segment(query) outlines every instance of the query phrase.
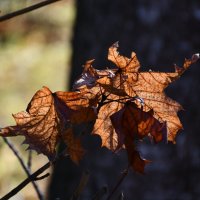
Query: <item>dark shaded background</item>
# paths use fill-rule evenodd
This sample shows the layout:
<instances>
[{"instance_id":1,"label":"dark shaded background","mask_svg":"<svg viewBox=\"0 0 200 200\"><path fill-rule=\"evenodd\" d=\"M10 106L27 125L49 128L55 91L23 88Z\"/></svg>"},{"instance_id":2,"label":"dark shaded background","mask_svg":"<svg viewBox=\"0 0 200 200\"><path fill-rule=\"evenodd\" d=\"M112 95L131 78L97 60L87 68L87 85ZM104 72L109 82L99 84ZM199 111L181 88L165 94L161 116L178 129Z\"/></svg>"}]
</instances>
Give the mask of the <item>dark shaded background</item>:
<instances>
[{"instance_id":1,"label":"dark shaded background","mask_svg":"<svg viewBox=\"0 0 200 200\"><path fill-rule=\"evenodd\" d=\"M109 66L107 59L107 51L109 46L116 41L120 41L120 52L128 56L133 49L137 54L142 66L142 70L146 70L173 71L173 63L181 65L185 57L189 57L200 50L200 2L195 0L191 1L185 0L180 1L164 0L157 1L133 0L127 0L123 1L119 0L112 1L102 0L81 0L77 2L77 14L76 23L74 29L72 65L71 85L74 80L81 72L81 66L87 59L96 58L95 65L97 68ZM130 172L113 199L117 199L118 194L123 191L125 199L152 199L156 200L165 199L182 199L186 200L195 199L200 199L200 147L199 116L200 112L199 105L200 81L199 77L200 71L199 62L194 65L176 82L171 85L167 90L168 95L182 104L186 111L178 113L184 126L184 131L181 131L177 138L177 145L165 144L153 145L148 142L138 146L143 156L153 161L146 169L146 175L141 175L134 172ZM122 171L126 167L127 159L124 151L118 155L114 155L106 149L100 149L100 139L97 137L86 136L87 143L85 145L88 152L80 166L75 166L71 161L67 160L60 161L54 168L54 174L49 189L49 199L55 200L57 198L63 200L69 199L79 182L82 172L88 169L91 175L89 182L81 197L82 200L90 199L99 189L106 185L111 189Z\"/></svg>"}]
</instances>

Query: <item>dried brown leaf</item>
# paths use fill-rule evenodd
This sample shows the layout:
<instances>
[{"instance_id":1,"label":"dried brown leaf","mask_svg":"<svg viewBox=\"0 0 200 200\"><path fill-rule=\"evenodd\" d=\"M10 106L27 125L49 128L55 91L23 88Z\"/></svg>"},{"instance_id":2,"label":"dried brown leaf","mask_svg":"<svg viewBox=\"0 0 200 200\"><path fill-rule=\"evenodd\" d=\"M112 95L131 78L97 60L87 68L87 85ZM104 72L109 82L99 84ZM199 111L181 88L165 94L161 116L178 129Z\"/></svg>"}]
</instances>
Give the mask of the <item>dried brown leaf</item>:
<instances>
[{"instance_id":1,"label":"dried brown leaf","mask_svg":"<svg viewBox=\"0 0 200 200\"><path fill-rule=\"evenodd\" d=\"M125 145L128 157L129 164L133 169L134 170L139 173L144 174L144 171L146 164L150 163L150 161L145 159L141 157L139 152L136 149L134 143L129 137L130 136L126 136L125 139Z\"/></svg>"},{"instance_id":2,"label":"dried brown leaf","mask_svg":"<svg viewBox=\"0 0 200 200\"><path fill-rule=\"evenodd\" d=\"M153 117L153 111L144 112L142 109L138 108L136 104L133 102L128 101L130 102L126 102L122 109L121 109L110 116L111 121L114 128L119 137L119 138L123 138L127 135L133 140L138 139L136 138L142 139L147 136L151 136L154 140L155 142L159 142L163 139L163 135L166 134L166 124L164 123L160 123L157 119ZM121 141L123 146L124 141L122 140Z\"/></svg>"},{"instance_id":3,"label":"dried brown leaf","mask_svg":"<svg viewBox=\"0 0 200 200\"><path fill-rule=\"evenodd\" d=\"M106 147L111 150L114 151L116 150L119 145L119 141L116 133L112 125L110 118L110 116L122 108L123 104L119 102L116 102L120 99L118 96L114 95L110 95L109 98L113 100L113 101L109 102L109 100L106 101L104 105L100 108L97 118L96 123L95 121L94 127L92 133L94 134L98 134L101 138L102 142L102 146ZM115 99L117 101L114 101Z\"/></svg>"},{"instance_id":4,"label":"dried brown leaf","mask_svg":"<svg viewBox=\"0 0 200 200\"><path fill-rule=\"evenodd\" d=\"M138 139L142 139L147 136L151 136L154 140L156 142L160 142L165 134L166 134L166 126L153 117L153 115L152 111L145 112L138 108L136 104L133 102L126 102L123 108L111 115L110 118L113 126L117 134L119 148L120 148L124 145L125 145L128 156L129 162L133 169L143 174L145 165L147 162L146 160L141 158L138 151L135 148L134 142Z\"/></svg>"},{"instance_id":5,"label":"dried brown leaf","mask_svg":"<svg viewBox=\"0 0 200 200\"><path fill-rule=\"evenodd\" d=\"M143 110L147 112L152 109L154 112L154 117L163 123L166 122L167 128L168 141L175 142L175 138L178 131L182 129L182 125L177 115L177 112L182 109L181 105L175 101L165 95L164 90L167 86L175 80L179 78L185 70L189 68L191 64L195 63L199 58L199 54L193 55L191 59L186 59L184 63L182 68L176 67L176 71L172 73L156 72L148 71L150 72L138 72L140 65L135 54L133 52L131 58L129 58L119 55L117 49L118 47L115 43L109 50L108 59L115 63L119 70L117 70L112 78L106 77L96 80L106 91L110 92L114 91L114 94L122 96L126 94L130 97L137 97L142 100L143 104ZM134 101L138 104L138 107L141 107L141 102Z\"/></svg>"},{"instance_id":6,"label":"dried brown leaf","mask_svg":"<svg viewBox=\"0 0 200 200\"><path fill-rule=\"evenodd\" d=\"M138 72L139 68L140 68L140 64L136 56L135 52L132 52L131 54L131 58L128 58L124 56L121 56L117 50L119 46L117 41L116 43L112 45L109 49L108 56L108 60L112 61L122 72L129 72L131 73Z\"/></svg>"},{"instance_id":7,"label":"dried brown leaf","mask_svg":"<svg viewBox=\"0 0 200 200\"><path fill-rule=\"evenodd\" d=\"M1 133L7 132L11 132L12 134L21 135L25 136L25 140L24 143L29 144L29 149L35 149L38 153L42 153L46 155L50 158L55 155L55 147L59 139L59 122L56 110L54 104L54 99L51 91L46 87L44 87L36 93L33 97L26 110L13 115L17 125L16 126L8 127L2 129Z\"/></svg>"},{"instance_id":8,"label":"dried brown leaf","mask_svg":"<svg viewBox=\"0 0 200 200\"><path fill-rule=\"evenodd\" d=\"M95 110L89 106L89 99L85 98L86 92L83 94L80 92L59 92L53 93L46 87L41 88L33 97L28 106L26 111L20 112L12 116L15 118L17 126L11 126L1 129L0 135L4 137L11 136L22 135L26 137L24 143L29 144L29 149L33 149L40 153L47 155L51 160L55 155L55 148L59 140L62 139L65 132L74 124L86 122L96 119ZM77 159L75 159L75 152L73 154L74 161L78 161L80 154L77 155ZM71 138L78 147L79 141ZM67 145L71 144L70 141L67 144L67 136L64 138ZM77 153L79 152L77 149Z\"/></svg>"},{"instance_id":9,"label":"dried brown leaf","mask_svg":"<svg viewBox=\"0 0 200 200\"><path fill-rule=\"evenodd\" d=\"M29 149L34 149L39 153L46 154L49 158L53 158L56 152L55 147L60 140L64 140L67 146L71 159L78 164L84 153L80 139L75 137L72 132L72 126L76 124L88 122L96 119L93 132L101 137L102 141L102 145L113 151L119 150L122 146L126 148L130 165L137 171L143 173L145 165L148 161L140 157L139 153L135 148L134 142L137 138L141 139L147 136L151 136L156 142L160 142L167 131L167 140L174 142L177 132L182 129L182 125L177 115L178 111L182 109L180 104L166 96L164 92L165 88L171 83L176 80L194 63L199 59L199 54L193 55L191 59L186 59L182 67L175 66L175 71L170 73L158 72L139 72L140 64L135 53L133 51L130 58L120 55L118 51L118 43L116 43L109 48L108 59L116 65L116 69L95 70L92 65L93 60L87 61L80 77L75 81L74 86L75 92L62 92L60 91L53 93L45 86L35 94L28 106L26 111L20 112L14 115L17 126L10 126L0 129L0 135L4 137L20 135L25 135L25 143L29 144Z\"/></svg>"},{"instance_id":10,"label":"dried brown leaf","mask_svg":"<svg viewBox=\"0 0 200 200\"><path fill-rule=\"evenodd\" d=\"M69 128L69 130L68 128L64 134L62 134L62 138L64 142L65 142L67 146L67 150L70 157L72 161L76 163L77 165L82 158L85 152L85 151L82 146L81 141L81 140L79 137L75 137L73 133L71 128Z\"/></svg>"},{"instance_id":11,"label":"dried brown leaf","mask_svg":"<svg viewBox=\"0 0 200 200\"><path fill-rule=\"evenodd\" d=\"M92 64L94 60L89 60L85 63L83 71L80 77L75 81L73 85L73 89L77 89L85 85L89 87L93 87L95 85L97 78L98 80L98 75L97 70L92 67Z\"/></svg>"}]
</instances>

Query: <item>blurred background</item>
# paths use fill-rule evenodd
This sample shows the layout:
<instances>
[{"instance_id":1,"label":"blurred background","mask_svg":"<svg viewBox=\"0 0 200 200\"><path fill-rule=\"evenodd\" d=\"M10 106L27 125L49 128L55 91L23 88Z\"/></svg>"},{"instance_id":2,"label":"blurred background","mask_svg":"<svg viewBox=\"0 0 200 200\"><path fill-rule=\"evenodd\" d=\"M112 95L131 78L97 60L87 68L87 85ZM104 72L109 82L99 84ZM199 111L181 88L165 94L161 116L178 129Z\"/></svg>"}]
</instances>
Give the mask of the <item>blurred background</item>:
<instances>
[{"instance_id":1,"label":"blurred background","mask_svg":"<svg viewBox=\"0 0 200 200\"><path fill-rule=\"evenodd\" d=\"M111 65L107 60L107 49L116 41L120 42L120 53L129 56L131 51L135 51L142 65L142 70L165 71L174 71L173 64L181 66L185 58L190 58L192 54L200 52L200 2L193 0L189 1L183 0L181 2L169 0L152 1L144 0L128 0L124 1L118 0L112 1L100 0L68 1L64 0L25 15L17 17L9 21L0 23L0 59L1 63L0 78L0 126L14 124L11 114L25 109L27 104L35 92L44 85L48 86L53 91L70 88L74 80L81 72L81 66L86 60L95 58L95 68L104 68ZM175 145L165 143L154 145L147 141L137 146L144 157L154 161L146 167L146 175L141 175L131 171L112 199L118 199L122 192L126 199L168 200L172 199L189 200L200 198L200 135L199 131L200 111L199 105L200 93L199 62L194 65L176 82L171 85L166 91L167 95L181 103L186 110L178 113L185 128L177 137L177 144ZM42 191L46 193L46 199L57 199L64 200L69 199L79 183L81 175L86 171L91 172L88 184L81 196L81 200L92 199L96 192L106 186L110 190L116 182L121 172L126 168L127 160L125 152L114 155L104 148L100 148L101 142L98 136L89 136L89 127L85 139L85 147L88 151L85 157L78 167L69 160L64 160L57 163L54 168L52 177L40 182ZM1 140L0 145L0 196L4 194L26 177L18 162L5 144ZM38 1L23 0L19 1L0 0L1 15L29 5ZM16 199L36 199L36 195L30 184L17 195ZM33 170L42 165L47 159L43 156L34 156ZM13 142L17 147L26 160L28 155L24 152L24 147L19 147L20 139L16 139Z\"/></svg>"},{"instance_id":2,"label":"blurred background","mask_svg":"<svg viewBox=\"0 0 200 200\"><path fill-rule=\"evenodd\" d=\"M15 124L12 114L25 110L27 105L36 91L43 86L49 87L52 91L67 90L67 84L70 71L69 63L72 49L70 39L71 41L72 27L74 22L75 12L75 8L74 1L68 0L52 4L24 15L19 16L10 20L0 23L0 108L0 127ZM22 169L18 161L9 148L4 143L2 139L0 141L0 197L25 179L26 175ZM0 14L3 15L23 8L34 4L41 1L19 0L0 0ZM16 199L38 199L31 183L17 195ZM47 157L33 153L33 157L32 170L34 171L47 162ZM24 138L18 138L14 139L10 138L27 163L28 153L24 151L27 146L25 145L20 146ZM49 180L43 180L38 183L44 193Z\"/></svg>"}]
</instances>

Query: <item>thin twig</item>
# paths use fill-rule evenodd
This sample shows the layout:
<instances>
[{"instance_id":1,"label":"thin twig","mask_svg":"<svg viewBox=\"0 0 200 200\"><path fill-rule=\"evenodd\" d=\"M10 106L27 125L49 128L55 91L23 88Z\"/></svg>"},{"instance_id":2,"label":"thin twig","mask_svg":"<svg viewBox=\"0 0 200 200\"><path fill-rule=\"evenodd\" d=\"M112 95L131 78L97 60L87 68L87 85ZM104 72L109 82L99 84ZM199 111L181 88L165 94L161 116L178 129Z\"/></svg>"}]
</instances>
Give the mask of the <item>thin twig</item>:
<instances>
[{"instance_id":1,"label":"thin twig","mask_svg":"<svg viewBox=\"0 0 200 200\"><path fill-rule=\"evenodd\" d=\"M124 98L115 100L109 99L106 100L108 101L103 102L103 105L114 102L125 104L125 102L123 101L127 100L131 100L134 98L130 97L132 98L129 97L125 98L127 97Z\"/></svg>"},{"instance_id":2,"label":"thin twig","mask_svg":"<svg viewBox=\"0 0 200 200\"><path fill-rule=\"evenodd\" d=\"M32 161L32 150L29 150L28 154L28 158L27 167L29 170L30 171L31 171Z\"/></svg>"},{"instance_id":3,"label":"thin twig","mask_svg":"<svg viewBox=\"0 0 200 200\"><path fill-rule=\"evenodd\" d=\"M50 173L47 173L39 177L36 177L35 180L36 181L44 179L49 176L50 176Z\"/></svg>"},{"instance_id":4,"label":"thin twig","mask_svg":"<svg viewBox=\"0 0 200 200\"><path fill-rule=\"evenodd\" d=\"M26 166L22 158L19 154L19 153L12 143L6 138L3 137L4 142L7 144L12 151L19 161L23 169L29 178L30 174L31 175L29 170ZM36 192L39 199L42 200L44 199L42 193L39 188L37 184L33 181L32 182L33 186Z\"/></svg>"},{"instance_id":5,"label":"thin twig","mask_svg":"<svg viewBox=\"0 0 200 200\"><path fill-rule=\"evenodd\" d=\"M80 196L88 182L90 174L88 170L87 170L83 172L81 179L78 186L75 191L70 200L78 200Z\"/></svg>"},{"instance_id":6,"label":"thin twig","mask_svg":"<svg viewBox=\"0 0 200 200\"><path fill-rule=\"evenodd\" d=\"M51 163L49 162L47 163L40 168L34 173L27 178L23 181L16 187L8 193L3 197L0 200L7 200L15 195L20 191L28 184L38 178L37 177L37 176L44 172L47 169L51 166Z\"/></svg>"},{"instance_id":7,"label":"thin twig","mask_svg":"<svg viewBox=\"0 0 200 200\"><path fill-rule=\"evenodd\" d=\"M53 164L54 164L64 156L62 153L61 155L57 157L54 161L50 162L50 161L46 163L46 164L41 167L31 175L23 181L17 186L3 197L0 200L7 200L15 195L20 191L27 185L31 182L37 180L38 176L44 172L46 170Z\"/></svg>"},{"instance_id":8,"label":"thin twig","mask_svg":"<svg viewBox=\"0 0 200 200\"><path fill-rule=\"evenodd\" d=\"M106 200L110 200L111 199L113 195L116 191L125 178L128 174L128 173L130 166L128 166L127 169L124 170L119 179L114 187L111 191L109 195Z\"/></svg>"},{"instance_id":9,"label":"thin twig","mask_svg":"<svg viewBox=\"0 0 200 200\"><path fill-rule=\"evenodd\" d=\"M58 1L62 1L60 0L47 0L42 2L41 2L30 6L16 11L12 12L2 16L0 16L0 22L5 21L7 20L23 14L30 12L37 9L56 2Z\"/></svg>"}]
</instances>

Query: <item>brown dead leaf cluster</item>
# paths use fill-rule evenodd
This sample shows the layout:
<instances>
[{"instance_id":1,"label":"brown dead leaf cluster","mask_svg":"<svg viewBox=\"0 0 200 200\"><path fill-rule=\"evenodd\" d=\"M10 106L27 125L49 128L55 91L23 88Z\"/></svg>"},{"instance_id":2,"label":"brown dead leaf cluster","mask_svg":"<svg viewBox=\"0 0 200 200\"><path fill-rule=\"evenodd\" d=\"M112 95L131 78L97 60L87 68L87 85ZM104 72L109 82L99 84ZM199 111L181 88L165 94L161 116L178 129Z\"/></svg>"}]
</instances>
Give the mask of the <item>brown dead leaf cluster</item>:
<instances>
[{"instance_id":1,"label":"brown dead leaf cluster","mask_svg":"<svg viewBox=\"0 0 200 200\"><path fill-rule=\"evenodd\" d=\"M81 138L73 135L73 127L78 124L94 121L94 127L92 133L100 136L102 141L102 145L114 152L124 148L126 149L130 166L137 172L143 173L145 164L149 162L141 157L135 146L135 141L139 139L141 140L146 137L150 137L156 143L162 141L166 137L168 141L175 142L176 133L183 127L176 113L183 108L180 104L165 95L164 90L169 84L179 78L183 73L188 68L200 58L198 54L193 55L191 59L186 59L182 68L175 66L175 72L168 73L160 72L140 72L140 63L133 51L130 58L123 56L118 53L118 43L116 43L109 48L108 59L115 65L115 69L98 70L92 67L93 60L87 61L80 77L74 83L73 92L62 92L60 91L53 93L46 86L35 93L26 110L13 115L16 122L16 126L10 126L0 129L0 135L3 137L22 135L26 138L24 142L29 145L28 149L33 149L53 159L56 154L56 146L61 140L65 142L69 155L74 162L78 163L84 154L84 150L81 143Z\"/></svg>"}]
</instances>

